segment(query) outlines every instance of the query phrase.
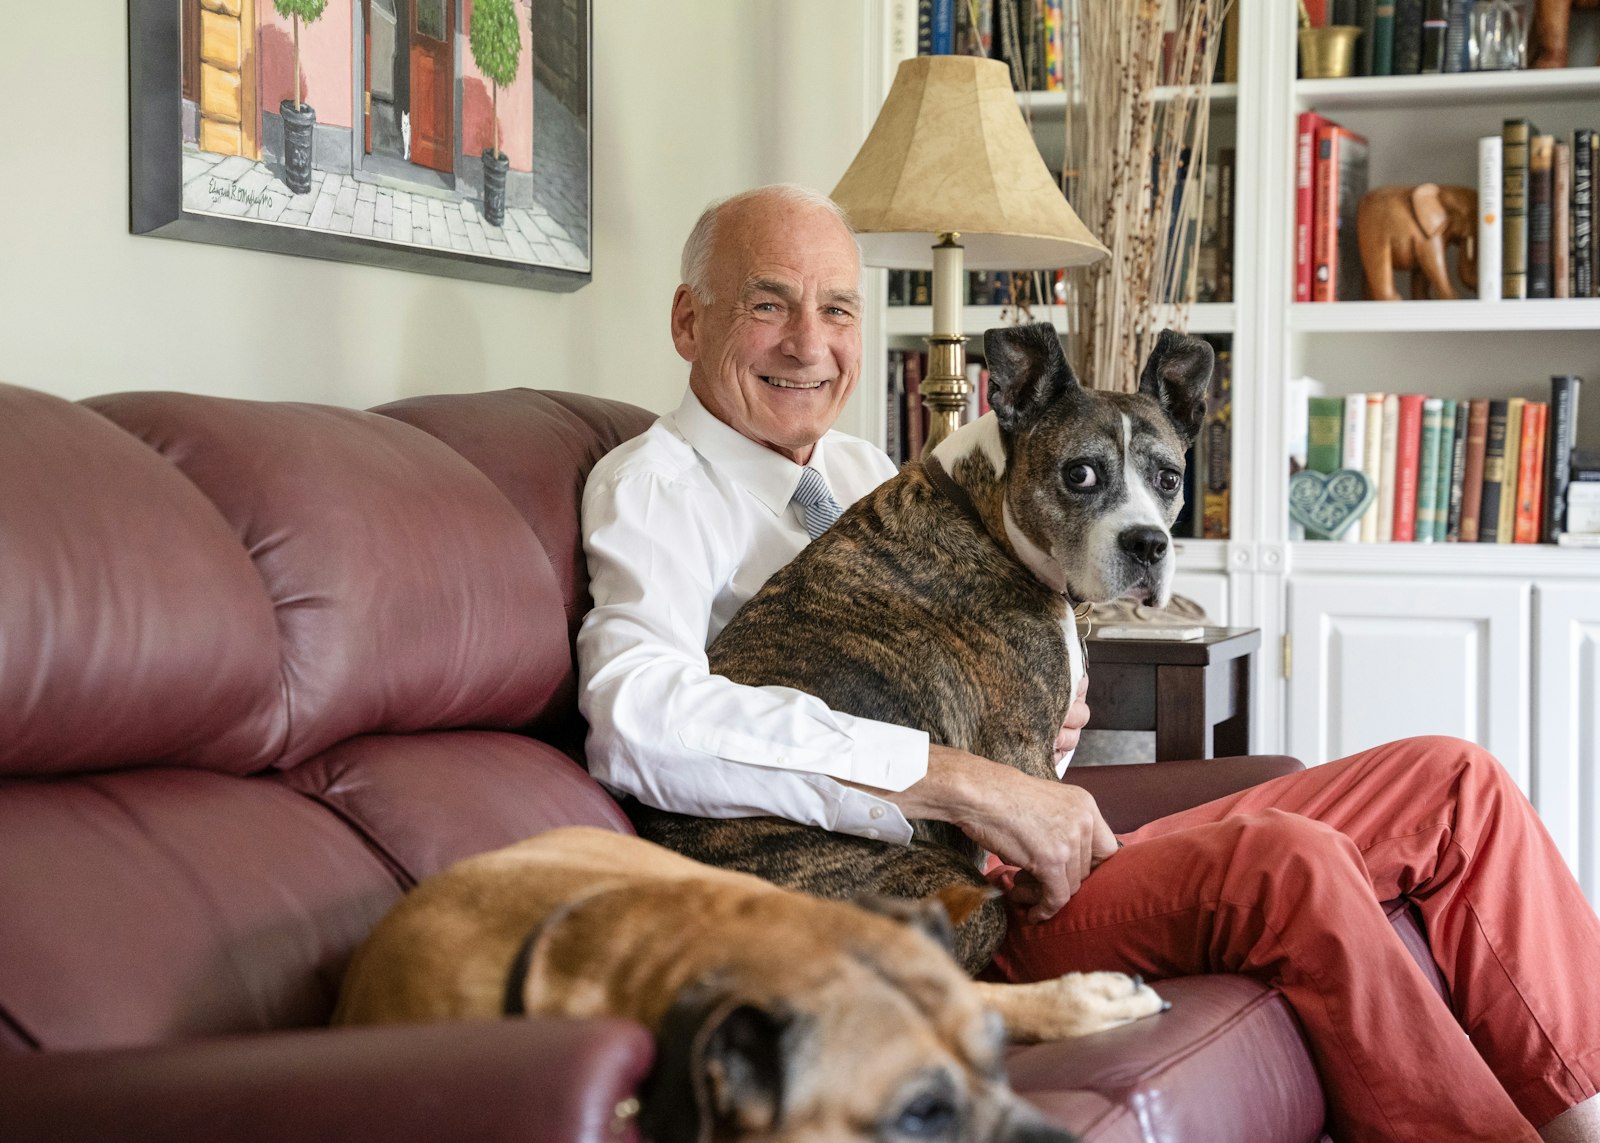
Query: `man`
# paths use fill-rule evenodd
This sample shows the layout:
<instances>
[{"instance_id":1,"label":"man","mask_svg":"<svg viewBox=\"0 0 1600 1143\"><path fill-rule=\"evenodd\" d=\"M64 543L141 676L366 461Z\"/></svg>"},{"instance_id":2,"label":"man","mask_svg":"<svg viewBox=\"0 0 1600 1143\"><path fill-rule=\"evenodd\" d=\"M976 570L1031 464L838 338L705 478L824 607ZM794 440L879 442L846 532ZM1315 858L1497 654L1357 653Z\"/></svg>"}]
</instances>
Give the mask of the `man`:
<instances>
[{"instance_id":1,"label":"man","mask_svg":"<svg viewBox=\"0 0 1600 1143\"><path fill-rule=\"evenodd\" d=\"M1011 979L1038 979L1074 969L1119 969L1156 978L1211 971L1244 971L1279 986L1299 1015L1331 1097L1335 1122L1349 1139L1600 1141L1600 1012L1591 983L1600 979L1600 925L1523 797L1495 761L1470 743L1429 738L1388 745L1161 820L1117 841L1084 790L1035 779L902 728L849 717L797 692L739 686L709 673L704 649L741 603L808 541L805 506L791 499L813 471L847 504L895 471L876 448L830 430L861 370L859 252L837 208L815 193L777 186L711 206L688 240L670 324L676 349L690 364L689 390L678 410L598 463L585 490L583 520L595 605L578 636L582 708L590 723L589 766L611 788L667 810L706 816L769 814L905 845L911 817L951 821L1018 873L1005 881L1012 923L996 965ZM1404 893L1420 906L1461 1023L1437 1000L1376 905ZM1057 745L1069 749L1088 714L1079 700Z\"/></svg>"}]
</instances>

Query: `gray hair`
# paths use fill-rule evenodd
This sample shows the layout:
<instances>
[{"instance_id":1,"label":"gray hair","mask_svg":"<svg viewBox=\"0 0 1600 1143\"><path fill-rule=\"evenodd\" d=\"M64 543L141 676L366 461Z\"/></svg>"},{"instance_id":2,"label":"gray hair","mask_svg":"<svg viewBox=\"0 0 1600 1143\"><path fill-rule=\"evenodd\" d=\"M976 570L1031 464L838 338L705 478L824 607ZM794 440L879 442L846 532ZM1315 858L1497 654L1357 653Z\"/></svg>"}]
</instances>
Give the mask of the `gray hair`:
<instances>
[{"instance_id":1,"label":"gray hair","mask_svg":"<svg viewBox=\"0 0 1600 1143\"><path fill-rule=\"evenodd\" d=\"M781 183L760 187L711 202L701 214L684 245L680 266L681 280L701 304L711 302L709 271L718 220L724 207L738 205L755 198L771 197L797 206L809 206L826 211L838 219L856 242L858 262L861 254L860 245L843 210L829 197L817 191L797 184Z\"/></svg>"}]
</instances>

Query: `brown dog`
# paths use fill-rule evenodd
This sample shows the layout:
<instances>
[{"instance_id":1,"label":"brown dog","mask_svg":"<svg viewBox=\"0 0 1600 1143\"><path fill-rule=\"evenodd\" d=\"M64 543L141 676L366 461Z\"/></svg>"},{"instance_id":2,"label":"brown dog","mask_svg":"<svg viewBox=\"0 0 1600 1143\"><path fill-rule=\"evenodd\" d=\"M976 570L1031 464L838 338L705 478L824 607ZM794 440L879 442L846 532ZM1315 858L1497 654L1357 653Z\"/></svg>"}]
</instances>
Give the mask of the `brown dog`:
<instances>
[{"instance_id":1,"label":"brown dog","mask_svg":"<svg viewBox=\"0 0 1600 1143\"><path fill-rule=\"evenodd\" d=\"M834 710L925 730L935 742L961 748L1043 779L1055 779L1053 745L1072 693L1077 636L1070 604L1129 596L1164 605L1171 593L1170 527L1180 507L1184 452L1200 428L1214 357L1207 342L1164 331L1144 368L1138 393L1093 392L1078 385L1051 325L990 330L985 339L992 412L942 441L929 465L914 462L844 513L738 611L709 647L710 669L743 684L790 687L818 696ZM708 864L742 870L825 898L848 899L867 894L923 900L954 884L983 887L976 845L946 823L918 822L909 848L771 817L699 819L634 805L629 810L641 835ZM956 956L970 973L986 967L1005 932L1005 909L991 898L957 929Z\"/></svg>"},{"instance_id":2,"label":"brown dog","mask_svg":"<svg viewBox=\"0 0 1600 1143\"><path fill-rule=\"evenodd\" d=\"M656 1143L738 1140L928 1140L952 1143L1072 1143L1013 1096L1002 1071L1002 1025L1029 1038L1061 1038L1123 1023L1148 1011L1147 991L1119 974L1093 974L1019 987L970 982L935 937L950 930L940 904L883 903L899 919L785 890L755 877L704 866L645 841L595 829L567 828L461 862L421 883L377 926L349 965L335 1022L368 1023L497 1018L507 1015L622 1016L644 1023L657 1037L657 1062L643 1092L640 1129Z\"/></svg>"}]
</instances>

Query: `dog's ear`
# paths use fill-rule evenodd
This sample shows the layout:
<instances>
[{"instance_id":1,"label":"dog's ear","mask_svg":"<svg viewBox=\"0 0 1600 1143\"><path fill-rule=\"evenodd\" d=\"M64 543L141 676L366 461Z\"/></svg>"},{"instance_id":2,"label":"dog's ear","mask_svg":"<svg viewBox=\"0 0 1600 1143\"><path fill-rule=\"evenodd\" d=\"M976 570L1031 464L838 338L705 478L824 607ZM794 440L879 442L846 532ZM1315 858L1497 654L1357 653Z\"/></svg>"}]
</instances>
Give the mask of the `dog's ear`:
<instances>
[{"instance_id":1,"label":"dog's ear","mask_svg":"<svg viewBox=\"0 0 1600 1143\"><path fill-rule=\"evenodd\" d=\"M990 887L957 882L943 887L927 898L917 900L868 894L857 896L852 902L859 907L907 925L921 932L953 954L955 950L955 929L988 900L998 895L998 891Z\"/></svg>"},{"instance_id":2,"label":"dog's ear","mask_svg":"<svg viewBox=\"0 0 1600 1143\"><path fill-rule=\"evenodd\" d=\"M1197 437L1204 417L1215 357L1212 347L1204 339L1182 335L1169 329L1161 332L1141 374L1139 390L1157 402L1186 441L1191 442Z\"/></svg>"},{"instance_id":3,"label":"dog's ear","mask_svg":"<svg viewBox=\"0 0 1600 1143\"><path fill-rule=\"evenodd\" d=\"M714 1138L762 1133L775 1129L782 1119L786 1071L802 1026L798 1019L709 987L686 989L666 1013L656 1037L656 1064L643 1084L639 1128L654 1143L709 1143Z\"/></svg>"},{"instance_id":4,"label":"dog's ear","mask_svg":"<svg viewBox=\"0 0 1600 1143\"><path fill-rule=\"evenodd\" d=\"M1050 323L989 329L984 336L985 357L989 373L988 398L1001 429L1009 434L1025 421L1069 391L1079 389L1079 383L1063 353L1058 333Z\"/></svg>"}]
</instances>

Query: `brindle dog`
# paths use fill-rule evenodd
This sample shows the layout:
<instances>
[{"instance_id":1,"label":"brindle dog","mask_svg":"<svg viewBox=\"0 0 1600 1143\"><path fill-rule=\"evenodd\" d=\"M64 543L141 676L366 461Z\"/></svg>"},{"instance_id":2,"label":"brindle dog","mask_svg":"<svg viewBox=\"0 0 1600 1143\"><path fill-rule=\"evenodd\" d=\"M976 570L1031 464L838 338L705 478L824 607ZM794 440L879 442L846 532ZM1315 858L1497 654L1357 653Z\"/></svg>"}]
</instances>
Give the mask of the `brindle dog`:
<instances>
[{"instance_id":1,"label":"brindle dog","mask_svg":"<svg viewBox=\"0 0 1600 1143\"><path fill-rule=\"evenodd\" d=\"M931 465L915 462L845 512L833 527L774 575L722 630L708 650L711 670L743 684L790 687L816 695L835 710L927 731L932 741L967 750L1043 779L1056 778L1052 747L1073 693L1068 641L1077 639L1070 606L1129 595L1164 604L1171 594L1170 526L1180 507L1184 453L1200 429L1214 358L1208 343L1164 330L1144 367L1138 393L1093 392L1078 384L1051 325L990 330L985 337L991 412L940 442ZM917 821L909 848L771 817L702 819L631 806L639 834L705 863L743 871L828 899L868 894L921 900L952 884L983 885L978 847L951 824ZM1002 902L991 898L958 928L956 956L970 974L985 967L1003 936L1006 920Z\"/></svg>"}]
</instances>

